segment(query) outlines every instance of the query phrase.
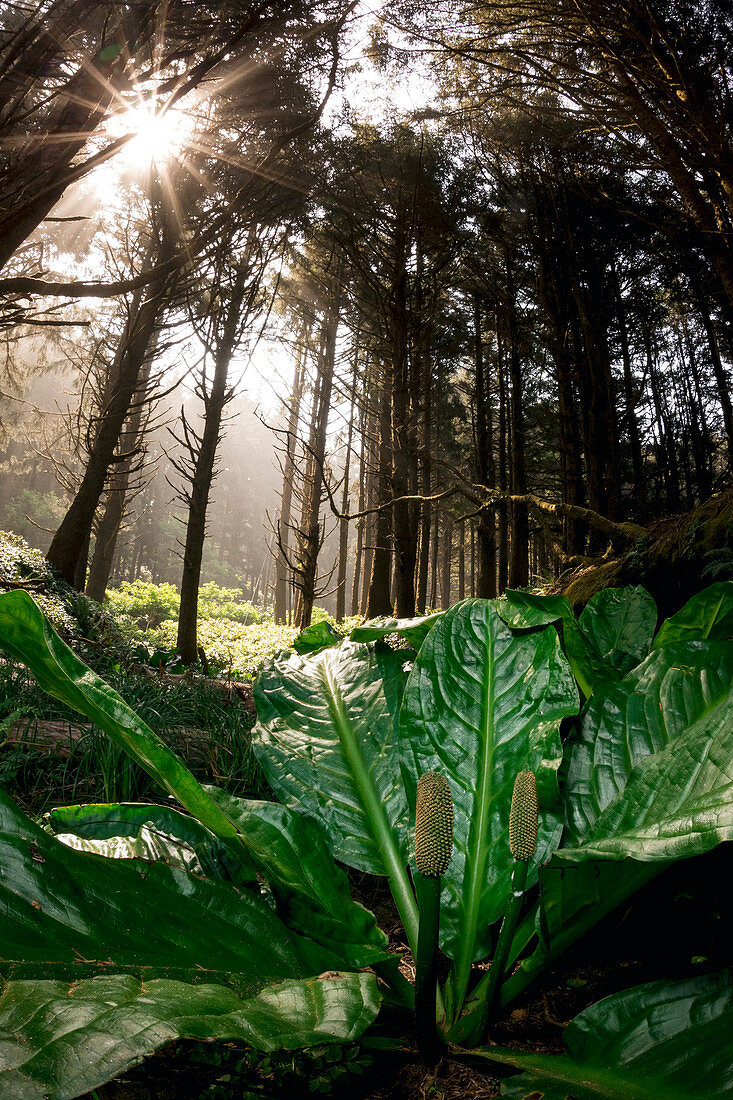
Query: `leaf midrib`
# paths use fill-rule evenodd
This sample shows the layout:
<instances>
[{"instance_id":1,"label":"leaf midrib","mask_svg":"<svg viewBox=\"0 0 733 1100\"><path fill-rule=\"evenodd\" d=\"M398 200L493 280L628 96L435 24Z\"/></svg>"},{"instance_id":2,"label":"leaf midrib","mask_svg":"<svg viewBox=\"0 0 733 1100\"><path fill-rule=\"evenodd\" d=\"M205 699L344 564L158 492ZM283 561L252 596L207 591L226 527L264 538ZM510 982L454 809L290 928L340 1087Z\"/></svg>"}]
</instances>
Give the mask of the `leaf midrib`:
<instances>
[{"instance_id":1,"label":"leaf midrib","mask_svg":"<svg viewBox=\"0 0 733 1100\"><path fill-rule=\"evenodd\" d=\"M473 842L466 854L466 864L468 871L464 893L466 904L466 917L460 945L460 952L456 960L456 982L458 990L457 1002L460 1007L467 989L476 939L481 899L483 890L487 852L487 835L493 791L494 727L494 710L495 680L493 654L494 640L489 616L484 656L483 681L484 688L481 699L481 711L478 728L480 760L479 765L480 770L476 804L478 808L477 825L473 835Z\"/></svg>"},{"instance_id":2,"label":"leaf midrib","mask_svg":"<svg viewBox=\"0 0 733 1100\"><path fill-rule=\"evenodd\" d=\"M404 862L401 858L381 800L375 789L370 772L363 759L337 683L325 659L318 668L330 714L359 797L367 826L382 859L387 877L413 952L416 950L418 920L416 903L408 882Z\"/></svg>"}]
</instances>

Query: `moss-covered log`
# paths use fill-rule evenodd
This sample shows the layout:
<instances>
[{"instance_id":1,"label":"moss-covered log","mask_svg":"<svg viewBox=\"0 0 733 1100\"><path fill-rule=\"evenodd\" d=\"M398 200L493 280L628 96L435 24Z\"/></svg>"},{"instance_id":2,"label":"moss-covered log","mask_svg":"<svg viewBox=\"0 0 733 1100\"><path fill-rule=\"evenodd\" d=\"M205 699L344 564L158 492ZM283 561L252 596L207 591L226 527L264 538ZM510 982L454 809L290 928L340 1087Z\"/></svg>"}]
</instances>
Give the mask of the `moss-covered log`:
<instances>
[{"instance_id":1,"label":"moss-covered log","mask_svg":"<svg viewBox=\"0 0 733 1100\"><path fill-rule=\"evenodd\" d=\"M651 524L626 552L612 559L566 571L551 589L553 593L566 593L576 611L582 609L594 593L604 588L642 583L655 598L662 618L674 613L696 592L714 581L733 578L733 486L689 512L665 518Z\"/></svg>"}]
</instances>

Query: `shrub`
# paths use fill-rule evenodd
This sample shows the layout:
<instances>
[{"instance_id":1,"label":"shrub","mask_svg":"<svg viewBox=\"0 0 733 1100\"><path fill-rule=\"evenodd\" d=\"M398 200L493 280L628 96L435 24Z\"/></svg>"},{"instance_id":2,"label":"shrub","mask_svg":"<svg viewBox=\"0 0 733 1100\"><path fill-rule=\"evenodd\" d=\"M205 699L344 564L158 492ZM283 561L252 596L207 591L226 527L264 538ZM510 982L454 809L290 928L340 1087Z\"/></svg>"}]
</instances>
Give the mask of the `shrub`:
<instances>
[{"instance_id":1,"label":"shrub","mask_svg":"<svg viewBox=\"0 0 733 1100\"><path fill-rule=\"evenodd\" d=\"M177 617L180 604L180 596L175 586L168 583L156 584L139 578L132 582L123 581L118 589L108 590L106 597L110 610L114 616L124 616L136 621L145 628L154 628L159 626L163 621Z\"/></svg>"}]
</instances>

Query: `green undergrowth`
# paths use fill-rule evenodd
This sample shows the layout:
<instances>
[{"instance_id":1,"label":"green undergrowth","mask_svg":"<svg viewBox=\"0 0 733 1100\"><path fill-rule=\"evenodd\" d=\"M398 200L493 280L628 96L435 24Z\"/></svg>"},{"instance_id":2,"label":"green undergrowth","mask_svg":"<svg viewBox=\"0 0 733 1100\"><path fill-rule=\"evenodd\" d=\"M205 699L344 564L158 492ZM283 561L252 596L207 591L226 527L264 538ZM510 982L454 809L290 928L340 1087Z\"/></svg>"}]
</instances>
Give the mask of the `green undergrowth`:
<instances>
[{"instance_id":1,"label":"green undergrowth","mask_svg":"<svg viewBox=\"0 0 733 1100\"><path fill-rule=\"evenodd\" d=\"M214 663L225 674L230 674L243 679L254 679L263 661L272 657L277 651L291 647L299 632L295 627L267 622L261 624L247 625L226 619L200 619L197 628L198 640L209 661ZM155 647L173 647L176 641L177 625L175 621L165 621L159 628L144 635L143 640ZM353 617L336 624L336 629L345 635L362 620L358 617Z\"/></svg>"},{"instance_id":2,"label":"green undergrowth","mask_svg":"<svg viewBox=\"0 0 733 1100\"><path fill-rule=\"evenodd\" d=\"M11 663L0 663L0 785L8 788L29 813L38 814L61 802L156 800L156 786L150 777L98 728L80 720L79 714L46 694L26 671ZM124 670L107 668L105 678L165 742L185 759L198 778L223 786L233 794L257 797L265 790L264 779L251 750L250 733L254 718L236 697L229 699L217 688L202 682L179 681L170 686Z\"/></svg>"}]
</instances>

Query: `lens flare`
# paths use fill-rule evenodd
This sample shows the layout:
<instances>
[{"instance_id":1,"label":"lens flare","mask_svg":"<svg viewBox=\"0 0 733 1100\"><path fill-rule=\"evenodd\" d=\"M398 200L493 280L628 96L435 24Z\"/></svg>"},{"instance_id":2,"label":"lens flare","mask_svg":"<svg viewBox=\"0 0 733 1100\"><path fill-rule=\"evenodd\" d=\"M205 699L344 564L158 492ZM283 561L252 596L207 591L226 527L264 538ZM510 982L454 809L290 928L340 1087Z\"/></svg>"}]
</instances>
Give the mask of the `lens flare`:
<instances>
[{"instance_id":1,"label":"lens flare","mask_svg":"<svg viewBox=\"0 0 733 1100\"><path fill-rule=\"evenodd\" d=\"M120 119L125 131L134 135L128 145L126 151L126 159L131 162L143 165L152 161L161 162L173 156L180 150L186 139L187 119L184 113L173 110L159 111L152 102L144 102L128 109Z\"/></svg>"}]
</instances>

